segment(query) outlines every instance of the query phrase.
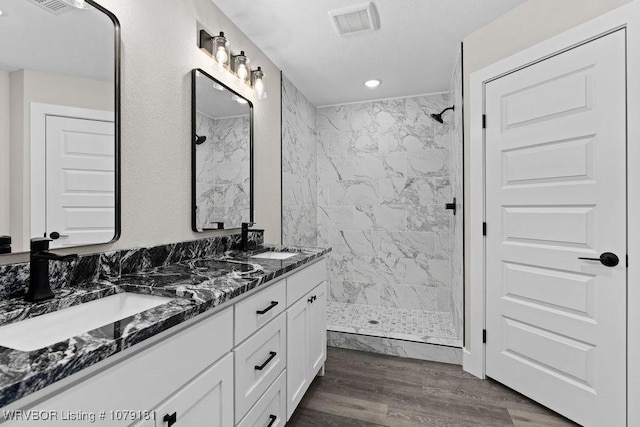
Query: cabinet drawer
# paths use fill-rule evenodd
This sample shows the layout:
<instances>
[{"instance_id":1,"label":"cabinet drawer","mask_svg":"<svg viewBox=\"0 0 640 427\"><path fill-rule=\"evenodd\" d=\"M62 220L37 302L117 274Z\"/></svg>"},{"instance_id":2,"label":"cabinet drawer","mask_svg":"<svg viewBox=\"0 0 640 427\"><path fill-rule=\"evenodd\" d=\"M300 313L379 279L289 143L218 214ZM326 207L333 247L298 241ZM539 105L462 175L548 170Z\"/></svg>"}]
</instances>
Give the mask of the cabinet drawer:
<instances>
[{"instance_id":1,"label":"cabinet drawer","mask_svg":"<svg viewBox=\"0 0 640 427\"><path fill-rule=\"evenodd\" d=\"M285 368L286 360L286 320L285 313L281 313L278 317L257 332L234 350L235 358L235 386L236 420L240 420Z\"/></svg>"},{"instance_id":2,"label":"cabinet drawer","mask_svg":"<svg viewBox=\"0 0 640 427\"><path fill-rule=\"evenodd\" d=\"M283 280L261 291L235 305L235 344L237 345L243 341L260 328L279 315L286 307L286 282Z\"/></svg>"},{"instance_id":3,"label":"cabinet drawer","mask_svg":"<svg viewBox=\"0 0 640 427\"><path fill-rule=\"evenodd\" d=\"M269 388L245 417L238 425L238 427L281 427L285 425L286 419L286 369Z\"/></svg>"},{"instance_id":4,"label":"cabinet drawer","mask_svg":"<svg viewBox=\"0 0 640 427\"><path fill-rule=\"evenodd\" d=\"M155 427L166 427L169 420L174 421L174 427L208 426L213 427L226 427L233 424L233 360L232 353L228 355L190 382L177 392L165 403L155 408Z\"/></svg>"},{"instance_id":5,"label":"cabinet drawer","mask_svg":"<svg viewBox=\"0 0 640 427\"><path fill-rule=\"evenodd\" d=\"M314 288L314 287L327 279L327 263L325 257L319 261L307 267L303 267L301 271L293 274L287 278L287 304L291 305Z\"/></svg>"}]
</instances>

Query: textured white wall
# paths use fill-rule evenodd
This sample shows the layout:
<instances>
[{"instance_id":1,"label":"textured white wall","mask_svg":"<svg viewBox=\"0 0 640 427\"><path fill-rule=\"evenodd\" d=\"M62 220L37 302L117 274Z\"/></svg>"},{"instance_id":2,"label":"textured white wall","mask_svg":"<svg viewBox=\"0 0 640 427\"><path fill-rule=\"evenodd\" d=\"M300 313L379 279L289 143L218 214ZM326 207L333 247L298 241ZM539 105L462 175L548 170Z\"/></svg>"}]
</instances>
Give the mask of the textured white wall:
<instances>
[{"instance_id":1,"label":"textured white wall","mask_svg":"<svg viewBox=\"0 0 640 427\"><path fill-rule=\"evenodd\" d=\"M162 244L211 236L217 233L193 233L191 229L191 71L195 67L203 69L252 101L254 105L255 218L258 227L266 230L265 241L279 243L281 210L280 171L280 84L279 71L265 55L219 11L210 0L102 0L101 4L117 16L121 24L123 49L122 62L122 236L113 244L72 249L76 252L84 253ZM225 72L214 69L211 58L196 47L199 25L213 33L223 30L230 40L232 51L245 50L253 67L262 66L268 81L269 98L257 101L248 87L243 87ZM25 255L0 258L1 264L27 259Z\"/></svg>"},{"instance_id":2,"label":"textured white wall","mask_svg":"<svg viewBox=\"0 0 640 427\"><path fill-rule=\"evenodd\" d=\"M464 38L464 70L463 74L465 95L464 103L465 111L464 125L465 131L465 188L470 188L469 176L470 166L470 139L469 135L470 125L469 117L470 105L469 89L471 73L552 37L631 1L632 0L529 0L482 28ZM469 343L470 296L469 257L466 257L465 280L465 328L466 342ZM469 233L470 227L470 199L468 191L465 195L465 248L469 247L471 237Z\"/></svg>"}]
</instances>

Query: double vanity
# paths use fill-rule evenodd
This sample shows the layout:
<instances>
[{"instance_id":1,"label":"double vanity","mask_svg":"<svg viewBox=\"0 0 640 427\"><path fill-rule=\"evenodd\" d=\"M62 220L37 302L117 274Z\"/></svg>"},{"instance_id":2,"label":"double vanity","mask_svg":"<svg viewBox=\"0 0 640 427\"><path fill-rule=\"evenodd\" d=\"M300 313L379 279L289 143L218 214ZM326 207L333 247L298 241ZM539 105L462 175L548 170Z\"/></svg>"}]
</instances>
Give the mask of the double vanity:
<instances>
[{"instance_id":1,"label":"double vanity","mask_svg":"<svg viewBox=\"0 0 640 427\"><path fill-rule=\"evenodd\" d=\"M19 425L84 425L161 426L282 426L288 420L316 375L322 374L326 355L325 299L326 295L326 250L259 246L253 251L229 250L205 258L187 259L108 279L102 279L76 289L66 288L56 292L56 299L36 304L26 303L20 298L5 301L0 313L4 326L0 327L0 355L4 368L0 375L0 399L8 426Z\"/></svg>"},{"instance_id":2,"label":"double vanity","mask_svg":"<svg viewBox=\"0 0 640 427\"><path fill-rule=\"evenodd\" d=\"M189 144L191 148L191 229L198 234L217 230L217 235L150 248L115 250L110 246L101 248L107 252L79 256L58 254L47 251L114 243L121 235L121 93L121 64L120 23L115 15L93 0L57 2L53 11L41 2L11 2L3 6L3 21L11 22L3 36L18 43L0 52L6 71L0 70L0 89L11 95L0 96L0 125L10 124L9 139L0 140L0 159L11 157L11 172L0 177L0 207L0 254L11 254L18 260L31 248L30 263L0 265L0 425L29 425L189 426L280 426L286 423L326 359L325 301L327 268L324 249L264 246L262 236L248 243L249 227L254 224L253 163L253 102L259 98L246 83L225 85L239 70L230 66L212 67L193 62L182 77L191 75L192 125ZM13 52L48 52L34 63ZM199 44L193 43L190 49L206 57ZM237 63L244 52L228 50ZM166 218L166 226L175 227L175 218ZM259 66L252 75L264 75Z\"/></svg>"}]
</instances>

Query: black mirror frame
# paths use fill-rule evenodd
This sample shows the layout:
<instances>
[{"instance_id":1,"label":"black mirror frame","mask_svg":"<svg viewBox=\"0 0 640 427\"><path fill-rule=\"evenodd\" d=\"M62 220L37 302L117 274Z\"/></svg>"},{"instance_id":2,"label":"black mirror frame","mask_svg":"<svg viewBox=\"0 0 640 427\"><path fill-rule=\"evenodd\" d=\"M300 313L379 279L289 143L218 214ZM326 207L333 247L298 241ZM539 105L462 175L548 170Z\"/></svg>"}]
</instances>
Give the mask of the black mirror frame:
<instances>
[{"instance_id":1,"label":"black mirror frame","mask_svg":"<svg viewBox=\"0 0 640 427\"><path fill-rule=\"evenodd\" d=\"M250 184L249 191L250 217L248 222L254 222L254 172L253 147L254 143L253 120L253 104L250 100L238 93L203 70L198 68L192 70L191 75L191 106L192 120L190 140L191 146L191 180L192 218L191 223L192 231L199 233L224 229L227 229L223 227L198 229L196 223L197 219L196 188L196 125L196 80L198 73L202 74L231 93L247 101L250 110L249 117L249 178ZM240 224L239 226L233 228L240 228Z\"/></svg>"},{"instance_id":2,"label":"black mirror frame","mask_svg":"<svg viewBox=\"0 0 640 427\"><path fill-rule=\"evenodd\" d=\"M118 18L111 12L93 0L84 0L90 5L110 18L114 26L114 116L115 122L114 137L114 159L115 163L114 168L114 217L114 236L110 241L97 244L109 244L117 241L121 235L121 27ZM81 245L85 247L90 245Z\"/></svg>"},{"instance_id":3,"label":"black mirror frame","mask_svg":"<svg viewBox=\"0 0 640 427\"><path fill-rule=\"evenodd\" d=\"M114 26L114 234L112 239L108 241L76 245L65 247L65 249L70 248L93 246L114 243L120 238L121 234L121 26L117 17L110 11L99 4L94 0L84 0L91 6L108 17L112 22ZM13 255L23 253L28 253L28 249L21 252L11 252L1 253L0 255Z\"/></svg>"}]
</instances>

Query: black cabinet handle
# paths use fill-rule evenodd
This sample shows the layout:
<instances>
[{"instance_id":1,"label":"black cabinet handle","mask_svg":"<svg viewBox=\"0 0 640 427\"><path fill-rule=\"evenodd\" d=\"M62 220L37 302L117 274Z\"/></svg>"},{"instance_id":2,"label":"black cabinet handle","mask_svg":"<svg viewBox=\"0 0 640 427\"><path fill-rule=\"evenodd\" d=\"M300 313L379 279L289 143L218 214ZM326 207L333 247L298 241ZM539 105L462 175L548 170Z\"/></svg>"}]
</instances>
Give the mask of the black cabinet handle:
<instances>
[{"instance_id":1,"label":"black cabinet handle","mask_svg":"<svg viewBox=\"0 0 640 427\"><path fill-rule=\"evenodd\" d=\"M166 414L163 419L164 422L167 422L167 426L170 427L174 425L177 421L177 413L175 412L172 414Z\"/></svg>"},{"instance_id":2,"label":"black cabinet handle","mask_svg":"<svg viewBox=\"0 0 640 427\"><path fill-rule=\"evenodd\" d=\"M277 354L276 352L271 351L270 354L269 358L261 365L259 367L258 365L254 366L255 370L263 370L273 359Z\"/></svg>"},{"instance_id":3,"label":"black cabinet handle","mask_svg":"<svg viewBox=\"0 0 640 427\"><path fill-rule=\"evenodd\" d=\"M613 267L619 264L619 258L614 253L608 252L606 252L601 254L599 258L578 257L578 259L586 260L599 261L604 265L608 267Z\"/></svg>"},{"instance_id":4,"label":"black cabinet handle","mask_svg":"<svg viewBox=\"0 0 640 427\"><path fill-rule=\"evenodd\" d=\"M266 313L278 305L278 301L271 301L271 302L270 306L262 310L260 310L256 311L256 313L261 315Z\"/></svg>"},{"instance_id":5,"label":"black cabinet handle","mask_svg":"<svg viewBox=\"0 0 640 427\"><path fill-rule=\"evenodd\" d=\"M268 423L267 427L271 427L277 419L277 416L273 415L271 415L269 416L270 420L269 425Z\"/></svg>"},{"instance_id":6,"label":"black cabinet handle","mask_svg":"<svg viewBox=\"0 0 640 427\"><path fill-rule=\"evenodd\" d=\"M313 303L314 299L313 301L313 296L309 297L308 301L309 303Z\"/></svg>"}]
</instances>

